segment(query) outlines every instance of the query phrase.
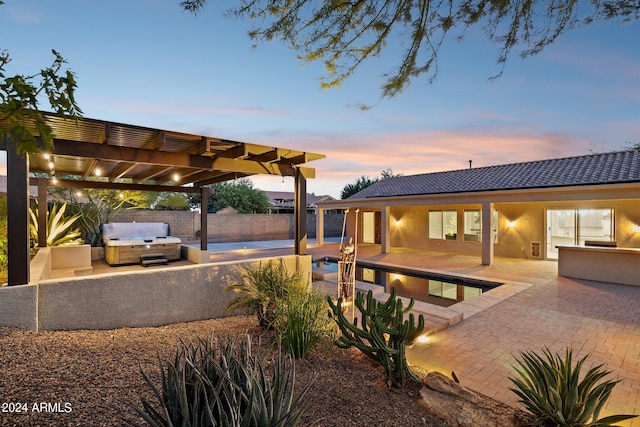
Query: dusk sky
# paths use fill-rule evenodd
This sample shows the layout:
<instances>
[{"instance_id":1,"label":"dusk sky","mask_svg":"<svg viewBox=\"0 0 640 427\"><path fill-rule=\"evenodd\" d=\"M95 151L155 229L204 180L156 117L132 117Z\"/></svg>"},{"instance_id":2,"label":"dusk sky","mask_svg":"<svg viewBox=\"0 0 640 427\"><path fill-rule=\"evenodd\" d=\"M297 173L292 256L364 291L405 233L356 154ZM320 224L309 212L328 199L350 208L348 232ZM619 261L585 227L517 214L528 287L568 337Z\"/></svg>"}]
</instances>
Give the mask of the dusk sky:
<instances>
[{"instance_id":1,"label":"dusk sky","mask_svg":"<svg viewBox=\"0 0 640 427\"><path fill-rule=\"evenodd\" d=\"M251 22L222 16L234 2L213 1L197 16L182 11L177 0L7 0L0 7L0 49L6 49L12 58L6 74L34 74L52 62L51 48L61 53L78 77L77 97L85 117L326 154L326 159L307 164L316 169L317 178L308 182L308 191L338 197L343 186L363 175L374 177L387 168L404 175L467 168L471 159L474 167L620 150L628 143L640 143L640 23L601 23L566 34L540 54L522 61L515 50L499 80L488 80L501 70L495 63L500 49L479 33L458 43L452 37L440 52L438 78L430 85L425 78L415 80L403 93L390 100L384 100L368 111L359 111L357 103L376 104L383 74L392 70L400 48L366 64L340 88L321 90L319 78L325 73L321 64L304 64L281 42L264 43L254 50L247 34ZM282 188L280 177L252 178L257 187L264 190L293 191L291 177Z\"/></svg>"}]
</instances>

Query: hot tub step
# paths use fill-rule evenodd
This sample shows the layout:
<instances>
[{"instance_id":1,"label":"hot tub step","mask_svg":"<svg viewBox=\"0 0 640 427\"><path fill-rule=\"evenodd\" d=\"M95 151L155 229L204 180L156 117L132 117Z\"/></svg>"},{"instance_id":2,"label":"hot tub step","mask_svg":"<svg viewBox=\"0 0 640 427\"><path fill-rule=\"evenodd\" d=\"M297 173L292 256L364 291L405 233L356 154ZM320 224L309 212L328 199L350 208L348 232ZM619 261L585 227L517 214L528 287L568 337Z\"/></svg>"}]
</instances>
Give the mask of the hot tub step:
<instances>
[{"instance_id":1,"label":"hot tub step","mask_svg":"<svg viewBox=\"0 0 640 427\"><path fill-rule=\"evenodd\" d=\"M150 265L163 264L168 264L168 261L163 254L145 254L140 256L140 264L145 267Z\"/></svg>"}]
</instances>

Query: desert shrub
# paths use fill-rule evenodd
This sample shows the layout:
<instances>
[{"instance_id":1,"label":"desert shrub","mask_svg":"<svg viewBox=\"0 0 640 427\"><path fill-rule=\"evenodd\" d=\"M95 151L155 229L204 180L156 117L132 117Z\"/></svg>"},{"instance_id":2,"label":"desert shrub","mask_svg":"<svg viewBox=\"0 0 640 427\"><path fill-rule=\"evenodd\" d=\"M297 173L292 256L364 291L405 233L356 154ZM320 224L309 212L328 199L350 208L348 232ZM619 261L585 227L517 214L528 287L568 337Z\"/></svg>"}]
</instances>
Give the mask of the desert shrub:
<instances>
[{"instance_id":1,"label":"desert shrub","mask_svg":"<svg viewBox=\"0 0 640 427\"><path fill-rule=\"evenodd\" d=\"M302 358L318 341L330 341L335 333L335 325L328 316L328 307L323 296L310 290L309 284L299 272L289 273L282 262L271 260L264 264L260 263L257 267L243 266L243 281L229 286L225 290L237 292L237 296L227 303L227 309L231 311L243 309L256 314L262 328L275 330L278 341L284 350L296 358Z\"/></svg>"},{"instance_id":2,"label":"desert shrub","mask_svg":"<svg viewBox=\"0 0 640 427\"><path fill-rule=\"evenodd\" d=\"M174 359L160 364L161 388L157 388L142 369L142 375L155 396L160 409L149 401L142 399L142 407L129 404L150 426L218 426L243 427L294 426L308 406L302 398L312 383L304 386L298 393L294 394L295 380L295 362L278 351L277 359L269 367L270 379L265 368L268 362L252 352L250 336L246 336L239 351L230 341L217 349L214 339L205 340L200 339L194 344L182 344L176 351Z\"/></svg>"},{"instance_id":3,"label":"desert shrub","mask_svg":"<svg viewBox=\"0 0 640 427\"><path fill-rule=\"evenodd\" d=\"M259 263L258 267L243 266L242 281L228 286L225 291L234 291L238 295L227 303L226 309L232 312L242 309L256 314L260 325L267 330L274 327L276 307L281 304L292 290L307 289L308 285L299 272L290 273L282 262L278 262L270 259L266 264Z\"/></svg>"},{"instance_id":4,"label":"desert shrub","mask_svg":"<svg viewBox=\"0 0 640 427\"><path fill-rule=\"evenodd\" d=\"M279 339L283 348L297 359L303 358L310 348L320 341L329 341L335 334L335 324L328 316L328 305L323 295L299 287L289 292L280 305L276 308L274 325Z\"/></svg>"},{"instance_id":5,"label":"desert shrub","mask_svg":"<svg viewBox=\"0 0 640 427\"><path fill-rule=\"evenodd\" d=\"M386 372L388 386L402 388L405 384L407 379L420 383L421 381L411 370L406 359L406 349L422 332L424 328L424 316L419 314L417 326L413 314L409 313L415 301L412 297L406 309L400 298L396 298L396 290L393 286L387 302L379 302L373 296L372 290L367 292L366 298L362 292L357 292L354 303L355 307L359 309L362 320L359 328L357 316L352 324L344 315L343 308L343 299L339 298L337 303L333 303L331 297L326 297L331 309L331 314L341 331L341 335L335 344L342 348L347 348L354 346L366 355L381 364ZM403 318L408 313L408 319Z\"/></svg>"},{"instance_id":6,"label":"desert shrub","mask_svg":"<svg viewBox=\"0 0 640 427\"><path fill-rule=\"evenodd\" d=\"M613 387L620 381L602 380L612 372L601 369L603 365L598 365L589 370L581 380L581 368L589 356L582 357L573 367L571 350L567 348L563 360L559 354L554 355L545 347L542 356L532 352L520 352L522 360L516 359L517 363L515 369L521 378L509 378L517 387L510 389L520 397L520 401L535 418L538 426L605 426L636 417L636 415L615 415L599 418L600 412L609 398Z\"/></svg>"}]
</instances>

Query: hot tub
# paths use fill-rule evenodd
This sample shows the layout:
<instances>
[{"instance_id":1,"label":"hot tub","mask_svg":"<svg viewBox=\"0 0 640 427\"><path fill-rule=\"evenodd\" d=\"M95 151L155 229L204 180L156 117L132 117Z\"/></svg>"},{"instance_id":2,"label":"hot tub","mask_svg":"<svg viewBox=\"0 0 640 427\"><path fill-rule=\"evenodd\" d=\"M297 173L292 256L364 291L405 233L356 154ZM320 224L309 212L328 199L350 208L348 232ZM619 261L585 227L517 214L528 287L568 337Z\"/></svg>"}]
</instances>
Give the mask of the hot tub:
<instances>
[{"instance_id":1,"label":"hot tub","mask_svg":"<svg viewBox=\"0 0 640 427\"><path fill-rule=\"evenodd\" d=\"M105 261L110 265L118 265L140 263L146 266L180 259L181 245L181 239L169 235L169 225L165 223L104 223L102 227L102 233L105 249Z\"/></svg>"}]
</instances>

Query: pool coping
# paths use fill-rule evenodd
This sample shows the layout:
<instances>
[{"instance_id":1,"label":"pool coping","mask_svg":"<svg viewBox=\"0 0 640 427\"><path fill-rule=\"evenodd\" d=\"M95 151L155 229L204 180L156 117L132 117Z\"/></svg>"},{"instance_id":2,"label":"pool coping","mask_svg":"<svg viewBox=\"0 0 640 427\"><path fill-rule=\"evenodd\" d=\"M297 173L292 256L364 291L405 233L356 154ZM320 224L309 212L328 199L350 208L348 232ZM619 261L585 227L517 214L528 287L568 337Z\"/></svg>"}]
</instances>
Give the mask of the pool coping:
<instances>
[{"instance_id":1,"label":"pool coping","mask_svg":"<svg viewBox=\"0 0 640 427\"><path fill-rule=\"evenodd\" d=\"M444 277L458 277L475 282L491 282L501 284L468 300L459 302L447 307L444 307L429 303L415 300L411 312L414 316L423 315L425 319L425 326L424 335L431 335L456 324L519 293L533 285L525 282L507 281L458 273L454 276L450 273L438 270L423 270L415 268L408 268L382 262L376 263L368 263L366 264L401 270L422 272ZM373 291L375 298L380 301L386 301L390 294L384 292L380 286L366 282L356 281L356 290L363 292ZM337 286L337 272L313 267L313 276L316 280ZM409 304L411 298L399 297L405 306Z\"/></svg>"}]
</instances>

